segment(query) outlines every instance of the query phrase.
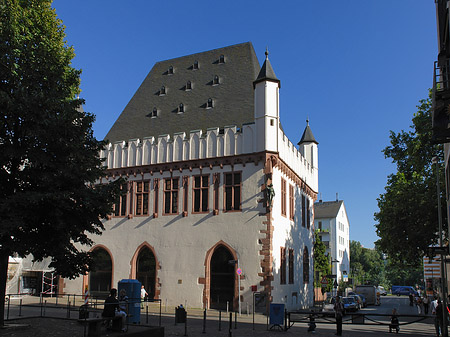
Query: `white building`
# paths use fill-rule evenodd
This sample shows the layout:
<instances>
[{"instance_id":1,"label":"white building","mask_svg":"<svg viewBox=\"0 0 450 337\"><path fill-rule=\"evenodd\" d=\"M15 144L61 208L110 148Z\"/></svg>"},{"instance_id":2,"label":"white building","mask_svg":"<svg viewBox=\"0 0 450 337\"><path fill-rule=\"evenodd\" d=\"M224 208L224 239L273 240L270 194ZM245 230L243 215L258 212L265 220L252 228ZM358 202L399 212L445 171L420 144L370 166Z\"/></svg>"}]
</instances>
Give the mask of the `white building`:
<instances>
[{"instance_id":1,"label":"white building","mask_svg":"<svg viewBox=\"0 0 450 337\"><path fill-rule=\"evenodd\" d=\"M127 182L123 185L124 195L116 204L114 214L104 222L104 235L91 237L96 242L91 249L97 262L96 270L83 277L62 282L59 292L82 293L86 286L93 295L106 293L122 279L137 279L144 284L151 297L175 305L182 303L192 307L223 308L228 304L235 310L243 303L252 303L253 291L261 292L266 302L286 303L288 309L304 308L313 304L313 227L312 206L318 193L318 172L317 143L304 136L297 147L286 137L281 126L279 107L280 82L275 75L267 55L261 68L250 42L156 63L107 135L109 145L102 153L108 168L104 183L124 176ZM271 208L269 195L272 186L275 193ZM238 277L238 267L242 272Z\"/></svg>"},{"instance_id":2,"label":"white building","mask_svg":"<svg viewBox=\"0 0 450 337\"><path fill-rule=\"evenodd\" d=\"M314 204L314 219L315 229L319 231L322 241L326 245L327 249L326 252L331 256L332 270L332 274L337 276L337 283L341 280L345 274L348 275L350 270L350 246L349 233L350 227L344 203L341 199L337 201L325 202L319 201Z\"/></svg>"}]
</instances>

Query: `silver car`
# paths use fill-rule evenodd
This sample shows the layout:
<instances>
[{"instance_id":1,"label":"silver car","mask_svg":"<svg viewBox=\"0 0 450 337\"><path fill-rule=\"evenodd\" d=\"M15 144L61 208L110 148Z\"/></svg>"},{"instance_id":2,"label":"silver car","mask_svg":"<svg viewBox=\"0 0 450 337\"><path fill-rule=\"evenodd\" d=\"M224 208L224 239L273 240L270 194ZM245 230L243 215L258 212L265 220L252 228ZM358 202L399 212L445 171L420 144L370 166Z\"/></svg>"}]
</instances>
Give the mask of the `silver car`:
<instances>
[{"instance_id":1,"label":"silver car","mask_svg":"<svg viewBox=\"0 0 450 337\"><path fill-rule=\"evenodd\" d=\"M334 306L335 302L335 297L329 297L323 302L322 307L322 313L327 316L334 316L335 314Z\"/></svg>"}]
</instances>

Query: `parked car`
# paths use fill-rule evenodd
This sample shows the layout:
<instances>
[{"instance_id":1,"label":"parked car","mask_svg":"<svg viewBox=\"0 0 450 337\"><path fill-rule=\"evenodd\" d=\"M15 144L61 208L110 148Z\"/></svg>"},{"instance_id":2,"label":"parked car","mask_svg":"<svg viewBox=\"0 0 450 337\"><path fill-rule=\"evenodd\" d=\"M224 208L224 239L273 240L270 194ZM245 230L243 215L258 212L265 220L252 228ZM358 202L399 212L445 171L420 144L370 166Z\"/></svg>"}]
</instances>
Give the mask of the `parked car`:
<instances>
[{"instance_id":1,"label":"parked car","mask_svg":"<svg viewBox=\"0 0 450 337\"><path fill-rule=\"evenodd\" d=\"M408 295L413 294L414 296L418 296L418 294L416 290L411 286L392 286L391 290L392 294L393 295L398 295L396 296L404 295Z\"/></svg>"},{"instance_id":2,"label":"parked car","mask_svg":"<svg viewBox=\"0 0 450 337\"><path fill-rule=\"evenodd\" d=\"M343 296L342 301L344 305L344 314L351 311L356 312L358 309L358 305L357 303L353 297L344 297Z\"/></svg>"},{"instance_id":3,"label":"parked car","mask_svg":"<svg viewBox=\"0 0 450 337\"><path fill-rule=\"evenodd\" d=\"M367 305L366 299L364 295L358 293L352 292L354 291L349 291L348 294L348 296L355 296L355 295L359 297L362 303L361 308L365 308Z\"/></svg>"},{"instance_id":4,"label":"parked car","mask_svg":"<svg viewBox=\"0 0 450 337\"><path fill-rule=\"evenodd\" d=\"M357 310L361 310L359 309L363 308L363 303L362 299L359 295L355 294L354 295L350 295L347 297L353 297L355 300L357 304Z\"/></svg>"},{"instance_id":5,"label":"parked car","mask_svg":"<svg viewBox=\"0 0 450 337\"><path fill-rule=\"evenodd\" d=\"M329 297L323 302L322 307L322 313L327 316L334 316L335 314L334 307L335 301L335 297Z\"/></svg>"},{"instance_id":6,"label":"parked car","mask_svg":"<svg viewBox=\"0 0 450 337\"><path fill-rule=\"evenodd\" d=\"M383 286L378 286L377 289L380 293L381 296L386 296L387 294L387 293Z\"/></svg>"}]
</instances>

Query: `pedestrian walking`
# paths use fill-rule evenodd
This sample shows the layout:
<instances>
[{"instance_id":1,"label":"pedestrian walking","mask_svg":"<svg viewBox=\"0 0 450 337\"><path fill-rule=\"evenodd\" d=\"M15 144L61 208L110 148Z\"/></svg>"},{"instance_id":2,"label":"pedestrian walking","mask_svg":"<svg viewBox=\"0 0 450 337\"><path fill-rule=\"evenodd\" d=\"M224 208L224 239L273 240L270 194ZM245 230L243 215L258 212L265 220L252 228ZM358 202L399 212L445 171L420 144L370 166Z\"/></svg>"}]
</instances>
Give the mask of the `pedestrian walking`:
<instances>
[{"instance_id":1,"label":"pedestrian walking","mask_svg":"<svg viewBox=\"0 0 450 337\"><path fill-rule=\"evenodd\" d=\"M438 336L439 337L441 332L443 331L443 322L442 318L443 314L443 308L442 303L439 298L437 301L437 305L435 311L435 324L436 336Z\"/></svg>"},{"instance_id":2,"label":"pedestrian walking","mask_svg":"<svg viewBox=\"0 0 450 337\"><path fill-rule=\"evenodd\" d=\"M144 302L147 295L148 297L148 294L146 290L145 289L144 285L142 285L141 288L141 309L144 309Z\"/></svg>"},{"instance_id":3,"label":"pedestrian walking","mask_svg":"<svg viewBox=\"0 0 450 337\"><path fill-rule=\"evenodd\" d=\"M336 300L334 307L336 320L336 326L337 330L336 335L341 336L342 334L342 319L344 311L344 306L342 302L341 301L340 296L338 296L337 295Z\"/></svg>"},{"instance_id":4,"label":"pedestrian walking","mask_svg":"<svg viewBox=\"0 0 450 337\"><path fill-rule=\"evenodd\" d=\"M419 296L417 296L415 300L418 313L420 316L423 312L423 302L421 297Z\"/></svg>"},{"instance_id":5,"label":"pedestrian walking","mask_svg":"<svg viewBox=\"0 0 450 337\"><path fill-rule=\"evenodd\" d=\"M413 306L414 301L414 297L412 293L410 293L409 296L409 305L412 306Z\"/></svg>"},{"instance_id":6,"label":"pedestrian walking","mask_svg":"<svg viewBox=\"0 0 450 337\"><path fill-rule=\"evenodd\" d=\"M422 303L423 301L424 313L426 315L428 315L430 302L429 297L425 294L423 298L423 299Z\"/></svg>"}]
</instances>

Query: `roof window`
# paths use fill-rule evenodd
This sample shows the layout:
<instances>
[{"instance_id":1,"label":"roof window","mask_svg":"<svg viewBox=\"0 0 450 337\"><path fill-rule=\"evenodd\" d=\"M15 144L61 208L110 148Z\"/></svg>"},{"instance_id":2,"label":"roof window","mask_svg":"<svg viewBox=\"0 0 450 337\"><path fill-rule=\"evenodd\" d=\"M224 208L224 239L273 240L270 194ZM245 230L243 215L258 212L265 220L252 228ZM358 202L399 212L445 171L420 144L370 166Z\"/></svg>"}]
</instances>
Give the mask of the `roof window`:
<instances>
[{"instance_id":1,"label":"roof window","mask_svg":"<svg viewBox=\"0 0 450 337\"><path fill-rule=\"evenodd\" d=\"M213 81L213 86L219 85L219 76L217 75L215 75Z\"/></svg>"},{"instance_id":2,"label":"roof window","mask_svg":"<svg viewBox=\"0 0 450 337\"><path fill-rule=\"evenodd\" d=\"M173 66L169 66L167 73L168 75L172 75L174 73L174 69Z\"/></svg>"},{"instance_id":3,"label":"roof window","mask_svg":"<svg viewBox=\"0 0 450 337\"><path fill-rule=\"evenodd\" d=\"M188 91L192 90L192 83L191 81L187 81L185 88L186 91Z\"/></svg>"},{"instance_id":4,"label":"roof window","mask_svg":"<svg viewBox=\"0 0 450 337\"><path fill-rule=\"evenodd\" d=\"M151 118L156 118L158 116L157 109L158 108L154 107L152 112L151 114Z\"/></svg>"},{"instance_id":5,"label":"roof window","mask_svg":"<svg viewBox=\"0 0 450 337\"><path fill-rule=\"evenodd\" d=\"M206 106L207 109L209 109L213 108L213 100L212 98L208 98Z\"/></svg>"},{"instance_id":6,"label":"roof window","mask_svg":"<svg viewBox=\"0 0 450 337\"><path fill-rule=\"evenodd\" d=\"M180 103L178 107L178 113L184 113L184 107L183 103Z\"/></svg>"},{"instance_id":7,"label":"roof window","mask_svg":"<svg viewBox=\"0 0 450 337\"><path fill-rule=\"evenodd\" d=\"M193 65L192 69L194 70L198 70L199 68L199 62L196 60Z\"/></svg>"},{"instance_id":8,"label":"roof window","mask_svg":"<svg viewBox=\"0 0 450 337\"><path fill-rule=\"evenodd\" d=\"M224 64L225 62L225 58L223 54L221 56L220 54L219 60L219 64Z\"/></svg>"},{"instance_id":9,"label":"roof window","mask_svg":"<svg viewBox=\"0 0 450 337\"><path fill-rule=\"evenodd\" d=\"M163 96L166 95L166 89L164 85L162 86L161 87L159 92L159 96Z\"/></svg>"}]
</instances>

